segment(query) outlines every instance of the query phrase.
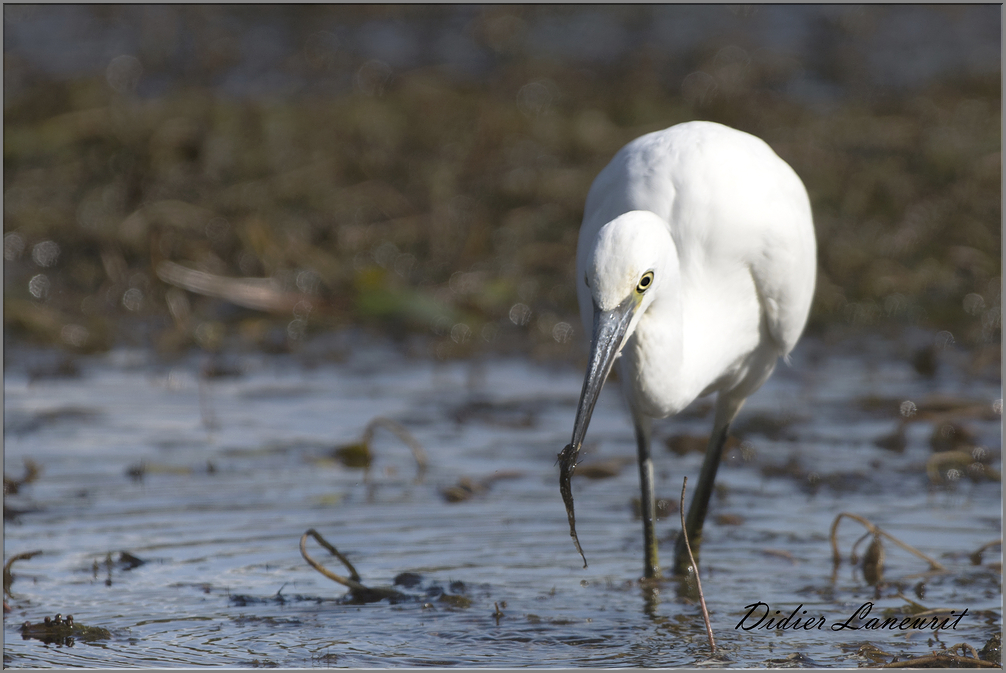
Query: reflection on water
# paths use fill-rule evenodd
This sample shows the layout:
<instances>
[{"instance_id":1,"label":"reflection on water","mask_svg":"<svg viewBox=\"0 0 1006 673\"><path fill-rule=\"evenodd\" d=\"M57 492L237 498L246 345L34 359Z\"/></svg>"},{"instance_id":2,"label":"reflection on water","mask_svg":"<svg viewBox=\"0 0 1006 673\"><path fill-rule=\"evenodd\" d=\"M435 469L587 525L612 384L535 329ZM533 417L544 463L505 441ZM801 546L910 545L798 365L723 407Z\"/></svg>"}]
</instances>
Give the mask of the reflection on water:
<instances>
[{"instance_id":1,"label":"reflection on water","mask_svg":"<svg viewBox=\"0 0 1006 673\"><path fill-rule=\"evenodd\" d=\"M631 507L638 490L631 425L614 385L604 391L595 413L583 465L600 464L594 479L574 478L579 536L591 566L584 570L570 540L557 482L556 453L567 440L583 372L518 359L444 363L413 360L375 345L341 363L305 365L288 358L247 355L216 369L231 375L208 378L202 359L163 364L144 352L122 351L77 363L76 374L29 377L46 353L9 353L5 384L5 475L19 478L30 460L40 472L6 497L5 557L38 549L43 554L13 563L12 612L5 620L5 666L525 666L682 666L707 661L708 647L699 608L670 581L653 590L637 584L642 562L640 526ZM703 548L703 583L720 652L715 661L728 666L846 666L870 663L866 642L889 654L918 655L963 641L980 649L1001 627L1001 550L991 546L975 564L970 554L1001 536L1000 425L999 380L972 377L949 349L932 379L919 375L895 344L875 341L827 345L809 338L746 407L738 421L738 437L721 470ZM866 602L905 615L912 604L968 612L953 632L782 631L734 628L759 600L785 616L799 608L832 624L844 621ZM846 562L833 575L828 532L836 515L846 510L866 518L947 566L947 574L927 573L926 563L888 544L881 588L874 589ZM352 605L338 601L346 591L313 571L299 555L298 539L313 527L348 557L368 586L391 586L409 572L408 600ZM19 625L58 613L73 614L77 623L111 630L111 639L60 646L20 638ZM418 484L414 454L393 432L373 432L368 470L350 467L334 451L359 442L369 421L378 415L395 420L421 443L429 463ZM658 495L676 501L683 475L696 478L702 455L692 450L657 452ZM701 401L680 418L657 425L657 441L708 432L708 408ZM949 451L972 451L981 469L931 466L944 424L962 429ZM671 557L678 518L672 514L658 524L664 561ZM837 533L845 556L864 531L845 521ZM337 573L339 562L314 545L310 553ZM900 431L902 448L877 441ZM462 499L447 495L464 484L473 485Z\"/></svg>"}]
</instances>

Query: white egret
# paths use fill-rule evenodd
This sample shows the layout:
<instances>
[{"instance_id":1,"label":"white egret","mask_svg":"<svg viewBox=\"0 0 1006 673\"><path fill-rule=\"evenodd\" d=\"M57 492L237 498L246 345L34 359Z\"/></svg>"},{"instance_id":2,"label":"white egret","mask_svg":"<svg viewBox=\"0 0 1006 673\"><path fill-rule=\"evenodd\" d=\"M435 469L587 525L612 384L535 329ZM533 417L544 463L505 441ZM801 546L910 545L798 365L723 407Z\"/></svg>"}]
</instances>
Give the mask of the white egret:
<instances>
[{"instance_id":1,"label":"white egret","mask_svg":"<svg viewBox=\"0 0 1006 673\"><path fill-rule=\"evenodd\" d=\"M675 415L700 396L717 393L712 433L685 526L696 554L715 477L730 424L744 403L770 376L778 359L792 351L804 327L811 303L816 277L816 243L808 194L797 174L765 142L749 134L715 123L694 121L645 135L624 146L596 178L587 196L577 251L577 292L583 325L591 334L589 362L575 418L571 442L560 454L560 485L576 549L583 555L576 534L569 480L600 390L617 358L619 378L632 415L637 444L641 486L646 577L659 576L650 438L652 419ZM686 574L691 567L680 535L675 554L675 574Z\"/></svg>"}]
</instances>

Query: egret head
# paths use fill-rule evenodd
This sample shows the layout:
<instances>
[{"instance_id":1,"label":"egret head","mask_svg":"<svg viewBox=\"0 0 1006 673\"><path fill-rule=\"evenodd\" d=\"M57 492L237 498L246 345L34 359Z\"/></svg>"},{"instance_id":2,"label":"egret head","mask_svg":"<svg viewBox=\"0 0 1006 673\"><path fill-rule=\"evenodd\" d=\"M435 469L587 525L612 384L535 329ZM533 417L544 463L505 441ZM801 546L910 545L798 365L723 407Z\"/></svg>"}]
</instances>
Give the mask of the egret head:
<instances>
[{"instance_id":1,"label":"egret head","mask_svg":"<svg viewBox=\"0 0 1006 673\"><path fill-rule=\"evenodd\" d=\"M675 259L674 246L665 221L650 211L630 211L605 224L599 231L587 259L582 280L589 289L593 307L593 322L589 363L578 407L571 446L579 447L585 434L596 400L617 356L647 309L678 269L669 263Z\"/></svg>"},{"instance_id":2,"label":"egret head","mask_svg":"<svg viewBox=\"0 0 1006 673\"><path fill-rule=\"evenodd\" d=\"M654 213L647 211L630 211L605 224L598 232L588 261L584 280L589 288L595 306L602 311L610 311L630 299L642 309L650 303L658 286L663 282L665 274L658 274L668 257L672 244L666 223Z\"/></svg>"}]
</instances>

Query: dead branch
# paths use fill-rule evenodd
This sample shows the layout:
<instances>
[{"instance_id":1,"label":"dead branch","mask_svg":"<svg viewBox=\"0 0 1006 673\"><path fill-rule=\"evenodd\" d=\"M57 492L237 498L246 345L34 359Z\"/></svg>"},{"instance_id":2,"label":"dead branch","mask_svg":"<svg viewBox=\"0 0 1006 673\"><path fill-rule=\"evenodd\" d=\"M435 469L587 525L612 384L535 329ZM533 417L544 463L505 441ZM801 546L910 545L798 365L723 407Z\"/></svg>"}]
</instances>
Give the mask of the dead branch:
<instances>
[{"instance_id":1,"label":"dead branch","mask_svg":"<svg viewBox=\"0 0 1006 673\"><path fill-rule=\"evenodd\" d=\"M842 518L846 517L855 520L876 536L881 536L885 537L898 546L927 562L932 570L944 572L948 569L934 559L915 548L905 543L881 529L865 518L855 514L844 512L837 515L831 527L830 539L833 553L833 562L837 567L841 562L841 555L838 548L837 535L838 526Z\"/></svg>"},{"instance_id":2,"label":"dead branch","mask_svg":"<svg viewBox=\"0 0 1006 673\"><path fill-rule=\"evenodd\" d=\"M699 575L699 569L696 563L691 549L686 527L684 513L684 504L687 481L687 476L683 478L683 483L679 506L679 511L681 520L682 532L688 553L691 566L694 569L697 588L699 596L700 604L708 637L712 653L716 652L716 647L711 626L709 615L704 596Z\"/></svg>"},{"instance_id":3,"label":"dead branch","mask_svg":"<svg viewBox=\"0 0 1006 673\"><path fill-rule=\"evenodd\" d=\"M350 592L355 599L365 602L372 602L387 598L405 598L405 595L393 589L381 587L372 588L362 584L359 575L353 566L335 547L330 544L314 529L309 529L302 536L300 540L300 550L303 558L317 571L326 577L350 589ZM314 559L307 553L306 544L309 536L313 538L335 556L350 570L351 577L345 577L330 571Z\"/></svg>"},{"instance_id":4,"label":"dead branch","mask_svg":"<svg viewBox=\"0 0 1006 673\"><path fill-rule=\"evenodd\" d=\"M270 313L288 314L299 304L305 301L307 306L312 303L310 296L299 293L284 291L280 283L272 278L238 278L226 277L188 268L170 261L164 261L157 265L155 272L162 281L194 293L222 299L243 307Z\"/></svg>"}]
</instances>

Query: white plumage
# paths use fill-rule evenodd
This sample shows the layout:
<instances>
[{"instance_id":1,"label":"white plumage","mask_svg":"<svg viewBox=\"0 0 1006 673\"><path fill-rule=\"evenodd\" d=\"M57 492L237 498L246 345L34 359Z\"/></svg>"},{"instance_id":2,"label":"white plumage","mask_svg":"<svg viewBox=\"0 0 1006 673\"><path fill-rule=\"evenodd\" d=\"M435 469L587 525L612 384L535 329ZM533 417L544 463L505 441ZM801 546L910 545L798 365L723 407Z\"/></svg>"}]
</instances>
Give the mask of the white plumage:
<instances>
[{"instance_id":1,"label":"white plumage","mask_svg":"<svg viewBox=\"0 0 1006 673\"><path fill-rule=\"evenodd\" d=\"M636 427L644 501L652 498L652 467L649 456L649 419L674 415L700 396L718 392L713 435L700 482L687 526L690 536L698 537L727 428L746 398L765 383L780 356L785 357L795 345L805 325L813 295L816 271L816 246L809 199L799 176L763 141L751 135L716 123L695 121L642 136L622 148L596 178L587 197L577 250L577 292L584 328L592 334L591 357L571 444L574 456L581 444L597 394L618 354L619 375ZM647 576L657 574L655 539L647 539ZM652 538L652 520L644 516L644 536ZM572 499L567 501L573 537Z\"/></svg>"}]
</instances>

